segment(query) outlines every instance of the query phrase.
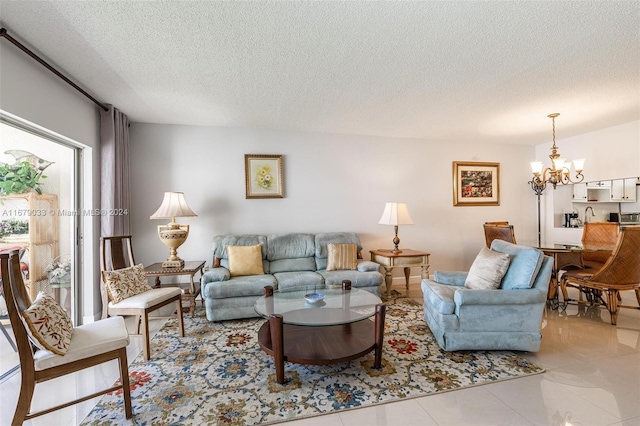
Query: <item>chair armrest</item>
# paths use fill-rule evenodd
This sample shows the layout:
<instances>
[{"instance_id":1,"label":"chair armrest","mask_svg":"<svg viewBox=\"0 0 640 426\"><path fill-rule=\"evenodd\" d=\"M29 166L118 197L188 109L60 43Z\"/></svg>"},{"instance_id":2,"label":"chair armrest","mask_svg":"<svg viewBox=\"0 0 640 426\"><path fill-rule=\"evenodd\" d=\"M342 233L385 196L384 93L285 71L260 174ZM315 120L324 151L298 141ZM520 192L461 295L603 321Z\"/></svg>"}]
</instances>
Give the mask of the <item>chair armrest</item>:
<instances>
[{"instance_id":1,"label":"chair armrest","mask_svg":"<svg viewBox=\"0 0 640 426\"><path fill-rule=\"evenodd\" d=\"M464 286L465 281L468 274L468 272L464 271L435 271L434 276L434 281L441 284L451 285L458 286Z\"/></svg>"},{"instance_id":2,"label":"chair armrest","mask_svg":"<svg viewBox=\"0 0 640 426\"><path fill-rule=\"evenodd\" d=\"M221 267L212 268L203 275L201 281L202 286L211 282L215 282L226 281L230 279L230 272L227 268Z\"/></svg>"},{"instance_id":3,"label":"chair armrest","mask_svg":"<svg viewBox=\"0 0 640 426\"><path fill-rule=\"evenodd\" d=\"M366 260L358 259L357 264L357 270L360 272L379 272L380 268L379 264L369 260Z\"/></svg>"},{"instance_id":4,"label":"chair armrest","mask_svg":"<svg viewBox=\"0 0 640 426\"><path fill-rule=\"evenodd\" d=\"M522 289L504 290L500 289L494 290L475 290L463 288L455 290L454 299L456 306L467 305L519 305L543 303L546 301L546 294L536 289Z\"/></svg>"}]
</instances>

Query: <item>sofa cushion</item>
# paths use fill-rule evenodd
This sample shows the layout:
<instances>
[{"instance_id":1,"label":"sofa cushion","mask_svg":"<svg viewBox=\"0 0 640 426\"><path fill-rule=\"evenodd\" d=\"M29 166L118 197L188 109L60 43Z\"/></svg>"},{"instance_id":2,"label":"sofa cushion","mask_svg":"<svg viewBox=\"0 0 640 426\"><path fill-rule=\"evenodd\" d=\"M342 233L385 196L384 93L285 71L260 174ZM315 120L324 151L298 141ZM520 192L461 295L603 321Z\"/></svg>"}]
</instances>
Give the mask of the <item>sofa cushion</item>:
<instances>
[{"instance_id":1,"label":"sofa cushion","mask_svg":"<svg viewBox=\"0 0 640 426\"><path fill-rule=\"evenodd\" d=\"M262 251L262 247L261 243L256 245L248 246L227 246L230 276L230 277L253 275L260 275L264 274L261 255Z\"/></svg>"},{"instance_id":2,"label":"sofa cushion","mask_svg":"<svg viewBox=\"0 0 640 426\"><path fill-rule=\"evenodd\" d=\"M344 244L328 243L328 250L327 264L326 271L341 270L355 270L357 267L357 248L356 244Z\"/></svg>"},{"instance_id":3,"label":"sofa cushion","mask_svg":"<svg viewBox=\"0 0 640 426\"><path fill-rule=\"evenodd\" d=\"M205 298L218 299L251 296L260 296L264 295L264 286L271 286L277 290L277 282L274 276L269 274L262 275L240 276L226 281L216 282L210 282L203 286L201 295Z\"/></svg>"},{"instance_id":4,"label":"sofa cushion","mask_svg":"<svg viewBox=\"0 0 640 426\"><path fill-rule=\"evenodd\" d=\"M315 254L315 243L313 234L295 233L290 233L286 234L273 234L267 236L267 258L270 262L284 259L307 258L312 258Z\"/></svg>"},{"instance_id":5,"label":"sofa cushion","mask_svg":"<svg viewBox=\"0 0 640 426\"><path fill-rule=\"evenodd\" d=\"M248 246L262 244L262 259L266 259L267 236L248 234L246 235L218 235L214 236L212 244L213 257L220 259L228 259L226 248L228 246Z\"/></svg>"},{"instance_id":6,"label":"sofa cushion","mask_svg":"<svg viewBox=\"0 0 640 426\"><path fill-rule=\"evenodd\" d=\"M357 253L360 253L362 249L358 235L353 232L335 232L333 233L320 233L315 235L315 253L317 268L319 270L325 270L327 265L328 251L328 243L347 244L356 244L357 248Z\"/></svg>"},{"instance_id":7,"label":"sofa cushion","mask_svg":"<svg viewBox=\"0 0 640 426\"><path fill-rule=\"evenodd\" d=\"M25 325L31 341L36 346L41 349L50 351L58 355L65 355L70 344L73 331L73 326L69 317L62 307L50 296L40 292L30 307L22 311L22 320Z\"/></svg>"},{"instance_id":8,"label":"sofa cushion","mask_svg":"<svg viewBox=\"0 0 640 426\"><path fill-rule=\"evenodd\" d=\"M374 287L379 287L384 282L384 276L379 272L374 271L370 272L363 272L347 270L337 271L318 270L318 274L323 275L325 287L342 288L342 280L351 280L353 288Z\"/></svg>"},{"instance_id":9,"label":"sofa cushion","mask_svg":"<svg viewBox=\"0 0 640 426\"><path fill-rule=\"evenodd\" d=\"M118 303L128 298L147 291L152 290L144 273L144 266L140 264L129 267L110 271L102 271L105 286L110 301L114 303Z\"/></svg>"},{"instance_id":10,"label":"sofa cushion","mask_svg":"<svg viewBox=\"0 0 640 426\"><path fill-rule=\"evenodd\" d=\"M277 290L283 292L301 290L308 290L312 291L324 288L324 281L322 276L315 272L309 271L297 271L295 272L285 272L275 273L274 276L278 283Z\"/></svg>"},{"instance_id":11,"label":"sofa cushion","mask_svg":"<svg viewBox=\"0 0 640 426\"><path fill-rule=\"evenodd\" d=\"M307 257L305 258L281 259L269 262L270 270L271 274L282 272L305 271L316 271L316 263L314 257Z\"/></svg>"},{"instance_id":12,"label":"sofa cushion","mask_svg":"<svg viewBox=\"0 0 640 426\"><path fill-rule=\"evenodd\" d=\"M535 248L517 245L501 240L494 240L491 245L492 250L510 255L510 265L505 275L502 280L501 289L526 289L531 287L540 269L544 257L543 252Z\"/></svg>"},{"instance_id":13,"label":"sofa cushion","mask_svg":"<svg viewBox=\"0 0 640 426\"><path fill-rule=\"evenodd\" d=\"M465 281L465 287L470 289L483 290L498 289L504 276L508 269L510 260L509 255L495 251L482 247L471 267Z\"/></svg>"}]
</instances>

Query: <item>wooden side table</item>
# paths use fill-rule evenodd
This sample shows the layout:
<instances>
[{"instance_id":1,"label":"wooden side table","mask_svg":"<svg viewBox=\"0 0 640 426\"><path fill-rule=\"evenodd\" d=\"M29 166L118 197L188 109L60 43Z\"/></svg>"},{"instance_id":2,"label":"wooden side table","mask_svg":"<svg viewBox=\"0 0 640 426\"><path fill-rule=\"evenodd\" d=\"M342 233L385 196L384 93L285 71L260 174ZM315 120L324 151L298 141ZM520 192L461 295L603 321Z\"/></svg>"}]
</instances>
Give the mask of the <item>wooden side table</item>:
<instances>
[{"instance_id":1,"label":"wooden side table","mask_svg":"<svg viewBox=\"0 0 640 426\"><path fill-rule=\"evenodd\" d=\"M370 251L371 257L371 261L378 263L385 269L385 280L387 295L389 298L392 284L392 270L396 267L403 267L406 283L407 293L409 289L409 280L411 267L421 266L421 275L422 279L428 278L429 266L429 259L430 253L423 252L410 249L402 249L402 253L393 253L392 250L380 249Z\"/></svg>"},{"instance_id":2,"label":"wooden side table","mask_svg":"<svg viewBox=\"0 0 640 426\"><path fill-rule=\"evenodd\" d=\"M182 290L182 302L189 302L189 308L192 318L195 314L195 300L201 291L200 281L194 281L194 277L197 272L200 272L200 276L202 276L206 261L186 261L183 268L163 268L161 262L150 265L145 268L145 275L148 277L155 277L155 286L160 288L161 284L160 277L173 276L179 276L186 275L190 277L190 283L186 286L183 284L178 284Z\"/></svg>"}]
</instances>

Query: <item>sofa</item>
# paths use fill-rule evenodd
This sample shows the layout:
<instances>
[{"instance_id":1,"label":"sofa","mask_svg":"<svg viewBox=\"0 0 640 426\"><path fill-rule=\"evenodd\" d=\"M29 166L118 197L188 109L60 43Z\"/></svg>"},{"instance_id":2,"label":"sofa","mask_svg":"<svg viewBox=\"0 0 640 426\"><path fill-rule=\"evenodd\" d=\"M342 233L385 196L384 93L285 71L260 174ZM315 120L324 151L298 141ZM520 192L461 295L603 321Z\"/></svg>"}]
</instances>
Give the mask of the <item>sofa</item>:
<instances>
[{"instance_id":1,"label":"sofa","mask_svg":"<svg viewBox=\"0 0 640 426\"><path fill-rule=\"evenodd\" d=\"M540 332L542 316L547 298L547 293L552 271L553 260L535 248L517 245L501 240L494 240L491 244L491 251L484 246L470 269L480 270L492 275L498 288L492 289L467 288L473 286L473 280L467 280L470 272L448 271L435 271L434 280L423 279L421 283L424 299L424 318L441 348L446 351L467 350L517 350L534 352L539 350L542 336ZM498 271L500 267L493 265L481 264L480 260L482 253L501 258L505 269Z\"/></svg>"},{"instance_id":2,"label":"sofa","mask_svg":"<svg viewBox=\"0 0 640 426\"><path fill-rule=\"evenodd\" d=\"M296 233L265 235L214 235L212 246L213 256L213 267L203 274L201 282L201 290L208 321L216 321L255 317L259 316L254 309L254 302L264 294L264 286L271 286L277 291L283 292L301 290L315 291L330 287L341 288L342 280L350 280L353 288L361 289L379 295L384 278L377 263L362 259L362 247L358 235L352 232L315 233ZM332 249L353 249L351 255L339 258L349 260L348 267L336 269L328 263L334 263L335 255L329 256ZM262 265L245 266L246 257L257 256ZM234 274L241 262L243 271L240 275Z\"/></svg>"}]
</instances>

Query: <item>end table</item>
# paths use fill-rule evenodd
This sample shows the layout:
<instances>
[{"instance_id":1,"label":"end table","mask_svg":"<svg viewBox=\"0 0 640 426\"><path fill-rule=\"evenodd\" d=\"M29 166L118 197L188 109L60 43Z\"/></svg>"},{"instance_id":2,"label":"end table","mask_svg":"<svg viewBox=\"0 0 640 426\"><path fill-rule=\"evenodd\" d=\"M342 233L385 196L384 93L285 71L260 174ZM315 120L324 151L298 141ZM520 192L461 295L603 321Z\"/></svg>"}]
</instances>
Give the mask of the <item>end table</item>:
<instances>
[{"instance_id":1,"label":"end table","mask_svg":"<svg viewBox=\"0 0 640 426\"><path fill-rule=\"evenodd\" d=\"M392 281L392 270L396 267L403 267L406 283L406 289L408 294L410 271L411 267L421 266L421 275L422 279L428 278L429 264L429 259L430 253L423 252L410 249L404 249L399 253L393 253L392 250L382 249L370 250L371 257L371 261L378 263L386 270L385 278L387 297L390 296Z\"/></svg>"},{"instance_id":2,"label":"end table","mask_svg":"<svg viewBox=\"0 0 640 426\"><path fill-rule=\"evenodd\" d=\"M189 308L192 318L195 314L195 300L201 291L200 281L194 281L194 277L197 272L202 276L206 261L186 261L183 268L162 268L162 262L155 263L144 268L146 277L155 277L155 286L160 288L161 284L160 277L171 276L179 276L186 275L190 277L190 283L186 285L182 283L176 284L182 288L182 302L189 302Z\"/></svg>"}]
</instances>

